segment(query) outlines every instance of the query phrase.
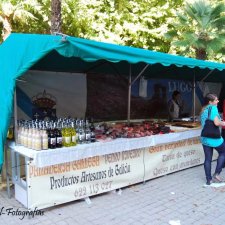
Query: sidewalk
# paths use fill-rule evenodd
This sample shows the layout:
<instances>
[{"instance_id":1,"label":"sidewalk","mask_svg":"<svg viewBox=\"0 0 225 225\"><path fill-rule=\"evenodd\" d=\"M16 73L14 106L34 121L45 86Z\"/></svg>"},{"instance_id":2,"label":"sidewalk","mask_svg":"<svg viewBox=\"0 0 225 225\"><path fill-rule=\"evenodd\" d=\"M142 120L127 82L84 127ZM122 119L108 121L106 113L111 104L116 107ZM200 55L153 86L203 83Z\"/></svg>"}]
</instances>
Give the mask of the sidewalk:
<instances>
[{"instance_id":1,"label":"sidewalk","mask_svg":"<svg viewBox=\"0 0 225 225\"><path fill-rule=\"evenodd\" d=\"M192 225L225 225L225 186L217 188L213 187L202 187L205 183L204 171L203 166L199 166L188 169L165 176L148 181L144 184L142 183L124 188L120 191L107 193L96 196L90 198L91 204L86 203L83 199L44 210L44 216L37 215L32 218L25 216L23 220L19 219L23 216L0 215L0 225L18 225L22 224L29 225L39 224L44 225L96 225L126 225L130 224L137 225ZM13 198L8 199L5 187L0 193L0 214L2 207L7 208L13 208L13 210L26 210L22 205ZM221 173L225 176L225 170ZM213 168L216 165L214 161Z\"/></svg>"}]
</instances>

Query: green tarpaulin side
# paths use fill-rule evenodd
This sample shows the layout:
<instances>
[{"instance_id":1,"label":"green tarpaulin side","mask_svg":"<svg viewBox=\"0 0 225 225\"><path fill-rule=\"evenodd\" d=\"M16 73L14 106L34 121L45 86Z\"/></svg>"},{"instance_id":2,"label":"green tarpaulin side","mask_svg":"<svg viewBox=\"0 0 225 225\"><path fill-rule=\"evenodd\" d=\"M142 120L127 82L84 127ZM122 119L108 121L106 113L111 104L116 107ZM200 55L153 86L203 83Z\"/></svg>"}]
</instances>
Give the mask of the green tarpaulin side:
<instances>
[{"instance_id":1,"label":"green tarpaulin side","mask_svg":"<svg viewBox=\"0 0 225 225\"><path fill-rule=\"evenodd\" d=\"M129 67L131 63L133 69L137 74L147 64L153 65L151 68L154 72L155 76L160 77L166 74L171 74L170 78L179 76L184 75L180 78L192 79L193 73L189 68L196 68L196 77L200 79L204 76L211 70L216 70L213 78L217 81L222 78L223 72L221 73L225 68L224 64L215 63L177 56L130 47L104 43L82 39L71 37L65 37L49 35L25 34L11 34L7 39L0 47L0 78L1 80L0 95L1 102L0 107L0 167L3 163L3 150L9 124L13 108L13 98L16 80L20 76L31 68L38 69L48 69L54 71L60 70L63 71L84 72L101 64L102 66L101 71L110 72L110 68L114 67L114 70L119 71L126 76L129 72ZM152 71L146 70L146 76ZM107 67L107 62L114 63ZM167 70L162 70L165 66Z\"/></svg>"},{"instance_id":2,"label":"green tarpaulin side","mask_svg":"<svg viewBox=\"0 0 225 225\"><path fill-rule=\"evenodd\" d=\"M1 100L0 109L0 168L3 163L3 155L4 145L6 138L9 124L12 113L13 107L13 100L15 85L15 81L17 77L18 77L28 70L32 65L49 52L55 49L59 48L66 44L61 42L61 38L57 36L43 36L29 35L29 37L25 35L10 35L6 41L0 46L0 80L1 78L0 97Z\"/></svg>"}]
</instances>

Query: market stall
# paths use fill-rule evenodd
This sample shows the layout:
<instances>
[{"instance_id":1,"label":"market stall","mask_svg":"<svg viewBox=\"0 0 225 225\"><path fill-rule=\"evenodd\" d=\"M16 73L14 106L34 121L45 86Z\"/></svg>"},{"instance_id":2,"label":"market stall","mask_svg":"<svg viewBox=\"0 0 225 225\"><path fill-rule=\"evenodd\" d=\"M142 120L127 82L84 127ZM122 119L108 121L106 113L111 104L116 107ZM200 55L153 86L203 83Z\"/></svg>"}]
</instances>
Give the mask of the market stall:
<instances>
[{"instance_id":1,"label":"market stall","mask_svg":"<svg viewBox=\"0 0 225 225\"><path fill-rule=\"evenodd\" d=\"M36 207L43 208L112 190L196 165L202 164L203 159L199 141L199 130L189 130L182 132L178 132L160 135L153 135L149 137L130 139L120 139L105 143L100 143L43 151L30 150L18 145L10 145L12 157L13 168L18 168L20 164L18 160L19 155L25 158L25 179L21 179L19 170L13 171L13 181L16 185L16 198L22 202L25 206L31 209ZM0 47L0 62L2 86L0 90L0 97L2 101L0 113L1 118L0 125L0 152L1 166L3 162L3 150L10 119L13 111L12 103L17 79L29 70L70 72L83 73L91 72L96 73L118 73L128 77L128 99L130 95L131 75L160 78L165 77L187 80L200 80L207 76L207 80L214 82L224 80L223 72L225 68L224 64L203 61L160 53L134 48L103 43L66 36L39 35L27 34L12 34ZM130 109L130 101L128 100L128 120ZM13 51L15 60L11 61ZM17 122L14 128L17 132ZM16 111L14 120L17 120ZM99 179L105 182L98 183Z\"/></svg>"},{"instance_id":2,"label":"market stall","mask_svg":"<svg viewBox=\"0 0 225 225\"><path fill-rule=\"evenodd\" d=\"M203 163L203 153L201 145L199 141L200 129L190 129L185 131L140 138L126 139L123 138L109 142L79 145L80 146L44 151L37 151L19 146L15 146L13 142L9 147L12 159L13 177L12 179L15 185L15 197L19 201L27 208L32 210L36 208L40 209L87 197L121 188L133 184L141 182L177 171L198 165ZM21 176L19 164L19 156L25 158L25 176Z\"/></svg>"}]
</instances>

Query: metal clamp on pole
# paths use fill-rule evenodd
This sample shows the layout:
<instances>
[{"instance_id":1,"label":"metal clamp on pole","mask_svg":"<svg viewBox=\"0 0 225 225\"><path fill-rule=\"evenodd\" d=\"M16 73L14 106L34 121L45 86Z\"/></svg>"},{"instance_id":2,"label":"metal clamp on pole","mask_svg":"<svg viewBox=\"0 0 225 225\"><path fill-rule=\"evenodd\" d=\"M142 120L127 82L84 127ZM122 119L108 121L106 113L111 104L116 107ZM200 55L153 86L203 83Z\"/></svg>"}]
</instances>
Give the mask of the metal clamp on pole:
<instances>
[{"instance_id":1,"label":"metal clamp on pole","mask_svg":"<svg viewBox=\"0 0 225 225\"><path fill-rule=\"evenodd\" d=\"M63 42L67 42L67 37L68 37L70 36L62 33L56 32L54 32L53 35L60 36L62 37L61 41Z\"/></svg>"}]
</instances>

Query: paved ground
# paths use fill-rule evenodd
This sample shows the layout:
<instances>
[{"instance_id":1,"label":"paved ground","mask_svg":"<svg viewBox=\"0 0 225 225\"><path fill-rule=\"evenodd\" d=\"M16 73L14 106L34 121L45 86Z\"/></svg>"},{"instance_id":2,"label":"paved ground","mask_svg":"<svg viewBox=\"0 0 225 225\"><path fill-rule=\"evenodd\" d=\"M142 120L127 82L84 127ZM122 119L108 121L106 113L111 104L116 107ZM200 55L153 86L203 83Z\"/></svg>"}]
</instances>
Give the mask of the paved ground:
<instances>
[{"instance_id":1,"label":"paved ground","mask_svg":"<svg viewBox=\"0 0 225 225\"><path fill-rule=\"evenodd\" d=\"M130 224L137 225L165 225L169 224L174 225L225 225L225 186L217 188L213 187L203 187L204 182L205 184L203 166L199 166L165 176L143 183L125 188L121 191L111 192L93 197L91 197L91 204L87 204L84 200L77 201L48 209L44 210L44 215L31 218L26 217L20 221L21 216L14 216L5 214L1 215L1 208L4 207L4 210L11 207L15 210L25 210L22 205L13 198L8 199L5 188L0 191L0 225L23 224L31 225L35 224L52 225L64 225L68 224L75 225L126 225ZM225 178L225 170L223 173Z\"/></svg>"}]
</instances>

